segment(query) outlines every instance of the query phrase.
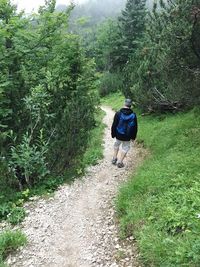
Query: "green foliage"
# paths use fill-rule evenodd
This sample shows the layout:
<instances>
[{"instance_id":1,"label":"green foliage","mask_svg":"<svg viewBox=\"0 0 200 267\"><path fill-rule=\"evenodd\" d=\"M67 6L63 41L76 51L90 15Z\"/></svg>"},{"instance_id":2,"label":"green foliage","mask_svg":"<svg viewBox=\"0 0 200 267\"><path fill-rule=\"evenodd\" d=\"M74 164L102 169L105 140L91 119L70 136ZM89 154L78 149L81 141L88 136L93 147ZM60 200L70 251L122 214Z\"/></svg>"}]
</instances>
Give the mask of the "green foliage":
<instances>
[{"instance_id":1,"label":"green foliage","mask_svg":"<svg viewBox=\"0 0 200 267\"><path fill-rule=\"evenodd\" d=\"M133 54L134 54L138 46L138 42L143 34L145 27L146 4L146 0L127 0L126 6L124 10L123 10L119 19L120 36L121 38L119 42L118 40L118 54L119 59L115 62L121 69L123 69L129 60L132 55Z\"/></svg>"},{"instance_id":2,"label":"green foliage","mask_svg":"<svg viewBox=\"0 0 200 267\"><path fill-rule=\"evenodd\" d=\"M123 86L123 83L122 78L119 73L115 73L105 72L100 79L99 92L100 96L102 97L120 90Z\"/></svg>"},{"instance_id":3,"label":"green foliage","mask_svg":"<svg viewBox=\"0 0 200 267\"><path fill-rule=\"evenodd\" d=\"M52 175L47 178L49 179L42 179L38 180L34 187L17 193L17 190L12 187L8 187L7 183L5 182L1 184L0 207L0 220L8 220L11 224L16 224L22 221L25 215L24 209L22 207L24 203L28 200L30 196L37 195L48 195L55 191L60 185L66 182L70 182L79 176L83 174L86 167L90 165L94 165L103 157L102 136L103 138L104 126L102 122L103 114L104 113L97 110L97 113L95 115L95 126L91 129L89 137L89 141L85 151L83 155L79 155L76 159L65 172L63 175Z\"/></svg>"},{"instance_id":4,"label":"green foliage","mask_svg":"<svg viewBox=\"0 0 200 267\"><path fill-rule=\"evenodd\" d=\"M120 56L119 55L117 49L117 43L119 38L119 33L117 21L116 19L107 19L106 21L100 24L97 28L96 33L96 37L94 41L93 55L94 55L97 68L98 71L109 71L113 69L114 67L115 62L115 58Z\"/></svg>"},{"instance_id":5,"label":"green foliage","mask_svg":"<svg viewBox=\"0 0 200 267\"><path fill-rule=\"evenodd\" d=\"M102 122L104 116L104 112L100 111L99 111L96 117L96 127L91 130L91 135L90 139L88 143L88 146L82 158L83 170L86 166L95 165L97 164L99 160L103 158L103 150L102 139L104 131L105 126Z\"/></svg>"},{"instance_id":6,"label":"green foliage","mask_svg":"<svg viewBox=\"0 0 200 267\"><path fill-rule=\"evenodd\" d=\"M9 203L3 203L2 205L1 203L0 210L0 220L4 220L7 219L8 214L9 214L12 209L12 205Z\"/></svg>"},{"instance_id":7,"label":"green foliage","mask_svg":"<svg viewBox=\"0 0 200 267\"><path fill-rule=\"evenodd\" d=\"M142 167L139 168L135 176L122 188L117 201L117 207L120 218L121 226L125 235L136 235L137 237L142 259L147 266L197 266L200 264L199 249L200 240L199 215L200 206L199 187L199 165L200 141L199 143L200 123L200 116L196 111L191 112L174 116L146 117L139 118L140 123L139 142L150 148L152 153L146 160Z\"/></svg>"},{"instance_id":8,"label":"green foliage","mask_svg":"<svg viewBox=\"0 0 200 267\"><path fill-rule=\"evenodd\" d=\"M109 36L109 32L113 29L112 42L106 42L104 47L101 38L97 43L98 50L96 52L97 63L101 65L101 70L117 73L121 72L123 83L122 91L125 96L133 98L141 109L150 112L163 112L170 111L174 112L185 109L192 108L200 102L199 89L200 76L199 72L200 56L199 51L200 11L199 1L194 0L179 1L181 0L164 1L160 0L154 1L154 6L147 11L145 7L145 1L132 0L128 0L126 6L118 20L118 23L106 25L108 27L102 27L102 33L98 36ZM104 53L106 56L104 60Z\"/></svg>"},{"instance_id":9,"label":"green foliage","mask_svg":"<svg viewBox=\"0 0 200 267\"><path fill-rule=\"evenodd\" d=\"M116 44L119 38L119 34L117 20L115 19L108 19L102 23L98 25L97 29L93 33L93 39L87 45L87 53L89 57L94 57L96 65L96 68L100 75L99 84L99 90L100 96L104 96L112 92L122 89L123 83L122 77L121 73L112 71L115 67L115 59L119 56Z\"/></svg>"},{"instance_id":10,"label":"green foliage","mask_svg":"<svg viewBox=\"0 0 200 267\"><path fill-rule=\"evenodd\" d=\"M4 266L3 264L3 260L7 257L9 253L14 251L18 248L25 245L27 241L27 240L24 234L23 234L19 231L14 232L8 231L7 231L0 234L0 266Z\"/></svg>"},{"instance_id":11,"label":"green foliage","mask_svg":"<svg viewBox=\"0 0 200 267\"><path fill-rule=\"evenodd\" d=\"M119 89L123 92L126 97L130 96L130 89L131 85L130 78L130 72L127 72L127 66L134 53L135 53L139 45L139 40L143 35L145 29L146 11L145 4L146 6L146 1L128 0L125 8L122 12L118 19L108 20L101 24L99 26L96 33L96 37L94 41L93 40L94 46L93 52L92 54L95 58L97 66L97 70L105 73L103 76L100 87L100 94L103 96L109 93Z\"/></svg>"},{"instance_id":12,"label":"green foliage","mask_svg":"<svg viewBox=\"0 0 200 267\"><path fill-rule=\"evenodd\" d=\"M12 187L16 185L14 178L21 181L25 178L28 186L34 185L42 179L47 179L49 173L62 174L76 159L77 155L81 155L86 148L90 131L94 124L94 114L98 99L95 92L96 86L95 65L93 61L86 58L80 46L78 36L67 32L68 22L72 7L61 13L55 12L55 1L46 1L44 6L40 8L38 14L33 14L29 17L17 13L15 8L8 0L0 3L1 36L0 41L0 52L4 56L0 58L0 99L1 103L0 116L0 124L1 130L0 139L1 159L4 159L0 165L0 182Z\"/></svg>"},{"instance_id":13,"label":"green foliage","mask_svg":"<svg viewBox=\"0 0 200 267\"><path fill-rule=\"evenodd\" d=\"M120 0L116 1L112 0L105 0L101 1L91 0L92 1L87 1L81 4L77 4L71 13L69 27L70 31L80 35L81 39L81 43L84 48L86 55L90 58L94 58L97 65L97 70L101 72L103 68L103 70L112 63L110 59L105 57L108 52L106 47L110 50L112 46L117 38L114 28L117 29L115 17L119 15L121 9L125 4L126 0ZM110 27L112 25L115 27ZM105 62L106 66L104 66Z\"/></svg>"},{"instance_id":14,"label":"green foliage","mask_svg":"<svg viewBox=\"0 0 200 267\"><path fill-rule=\"evenodd\" d=\"M145 110L156 110L161 111L170 110L178 110L182 108L192 107L199 103L199 82L200 78L198 69L200 64L198 52L198 38L200 29L199 12L199 5L198 1L190 0L184 1L175 0L167 1L166 5L164 1L160 1L160 5L155 4L152 12L148 14L146 25L146 30L142 39L140 39L140 44L136 52L129 63L126 70L130 75L131 84L130 86L132 95L137 101L140 106Z\"/></svg>"},{"instance_id":15,"label":"green foliage","mask_svg":"<svg viewBox=\"0 0 200 267\"><path fill-rule=\"evenodd\" d=\"M28 200L31 193L29 189L26 189L26 190L19 193L18 194L15 190L8 188L3 190L4 194L5 195L1 194L0 197L0 221L5 220L9 221L11 224L15 224L19 223L24 219L25 215L25 211L22 206L26 200Z\"/></svg>"},{"instance_id":16,"label":"green foliage","mask_svg":"<svg viewBox=\"0 0 200 267\"><path fill-rule=\"evenodd\" d=\"M41 179L47 175L49 173L47 169L46 159L45 156L47 152L47 146L48 145L43 142L42 141L42 137L40 136L41 137L37 145L31 145L31 137L26 134L25 136L24 134L22 141L18 146L14 147L11 148L11 153L12 153L10 161L10 164L15 171L18 167L21 170L20 175L24 176L29 186L31 185L31 183L35 182L39 179Z\"/></svg>"},{"instance_id":17,"label":"green foliage","mask_svg":"<svg viewBox=\"0 0 200 267\"><path fill-rule=\"evenodd\" d=\"M18 223L22 222L25 217L25 210L21 207L14 207L8 215L7 217L7 221L14 225L18 224Z\"/></svg>"},{"instance_id":18,"label":"green foliage","mask_svg":"<svg viewBox=\"0 0 200 267\"><path fill-rule=\"evenodd\" d=\"M79 33L83 34L84 30L87 32L89 28L95 28L98 24L102 23L105 19L110 18L116 17L120 12L121 8L123 8L125 4L126 0L101 0L103 1L90 0L76 6L73 11L72 13L71 20L71 27L74 31L78 31ZM78 22L78 26L77 24L77 20L79 22L86 18L87 18L87 21L81 26Z\"/></svg>"},{"instance_id":19,"label":"green foliage","mask_svg":"<svg viewBox=\"0 0 200 267\"><path fill-rule=\"evenodd\" d=\"M122 71L124 67L125 67L131 56L135 51L138 46L138 40L142 37L145 26L145 16L146 12L145 5L146 1L144 0L140 1L136 0L128 0L125 8L122 12L118 19L109 19L99 25L97 29L95 43L94 47L95 51L93 54L96 60L98 70L103 71Z\"/></svg>"},{"instance_id":20,"label":"green foliage","mask_svg":"<svg viewBox=\"0 0 200 267\"><path fill-rule=\"evenodd\" d=\"M114 72L122 71L131 56L135 51L138 45L137 43L138 39L142 36L144 30L145 18L145 12L146 14L145 5L145 1L132 0L128 0L125 8L122 12L118 19L109 19L99 25L97 29L96 35L95 46L95 54L94 54L96 61L98 70L105 71L116 71Z\"/></svg>"}]
</instances>

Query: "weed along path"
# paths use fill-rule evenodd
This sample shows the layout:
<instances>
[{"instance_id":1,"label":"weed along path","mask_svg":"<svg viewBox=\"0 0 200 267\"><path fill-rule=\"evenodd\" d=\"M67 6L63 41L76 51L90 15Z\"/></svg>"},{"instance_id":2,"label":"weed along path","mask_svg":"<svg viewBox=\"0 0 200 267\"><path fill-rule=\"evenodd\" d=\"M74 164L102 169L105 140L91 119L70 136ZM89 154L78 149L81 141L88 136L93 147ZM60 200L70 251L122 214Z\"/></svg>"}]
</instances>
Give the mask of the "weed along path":
<instances>
[{"instance_id":1,"label":"weed along path","mask_svg":"<svg viewBox=\"0 0 200 267\"><path fill-rule=\"evenodd\" d=\"M119 169L111 164L113 145L113 141L110 135L110 127L113 119L114 113L109 107L102 107L106 114L103 122L107 125L105 130L104 143L104 159L97 165L89 168L86 175L81 179L76 180L72 185L62 185L51 199L44 199L40 198L34 201L27 203L26 207L28 215L20 227L27 236L28 240L27 246L8 258L8 266L19 267L92 267L100 266L104 267L127 266L139 266L137 260L138 254L133 244L133 237L130 237L126 240L122 242L119 238L119 230L116 221L114 200L120 186L143 158L143 151L136 147L132 149L126 161L126 165L124 169Z\"/></svg>"}]
</instances>

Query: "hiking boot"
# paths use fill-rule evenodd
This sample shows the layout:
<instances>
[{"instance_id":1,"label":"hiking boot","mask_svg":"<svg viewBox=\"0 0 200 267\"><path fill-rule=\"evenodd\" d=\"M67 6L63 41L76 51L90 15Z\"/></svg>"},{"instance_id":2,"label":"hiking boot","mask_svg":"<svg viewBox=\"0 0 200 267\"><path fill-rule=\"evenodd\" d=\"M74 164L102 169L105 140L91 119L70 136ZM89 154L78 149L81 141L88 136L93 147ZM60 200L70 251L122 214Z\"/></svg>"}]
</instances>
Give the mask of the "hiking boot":
<instances>
[{"instance_id":1,"label":"hiking boot","mask_svg":"<svg viewBox=\"0 0 200 267\"><path fill-rule=\"evenodd\" d=\"M119 167L117 168L123 168L124 166L125 165L121 162L118 162L117 166Z\"/></svg>"},{"instance_id":2,"label":"hiking boot","mask_svg":"<svg viewBox=\"0 0 200 267\"><path fill-rule=\"evenodd\" d=\"M112 160L112 164L115 165L116 165L117 161L117 157L116 160L114 157Z\"/></svg>"}]
</instances>

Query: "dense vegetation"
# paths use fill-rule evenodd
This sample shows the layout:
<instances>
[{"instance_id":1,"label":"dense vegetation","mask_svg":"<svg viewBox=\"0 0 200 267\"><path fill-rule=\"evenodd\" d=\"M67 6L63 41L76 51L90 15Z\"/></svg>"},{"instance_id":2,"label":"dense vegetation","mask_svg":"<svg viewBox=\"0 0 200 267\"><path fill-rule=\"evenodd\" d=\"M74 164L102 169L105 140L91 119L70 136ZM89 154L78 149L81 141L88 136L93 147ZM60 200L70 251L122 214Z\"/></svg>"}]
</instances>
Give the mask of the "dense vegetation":
<instances>
[{"instance_id":1,"label":"dense vegetation","mask_svg":"<svg viewBox=\"0 0 200 267\"><path fill-rule=\"evenodd\" d=\"M94 92L96 84L93 62L86 59L80 47L78 37L72 34L67 33L67 25L70 9L61 14L54 12L55 6L55 1L48 1L46 6L40 8L39 13L28 18L16 13L16 8L8 1L1 1L0 17L1 21L1 38L0 47L2 56L0 65L1 71L1 95L1 108L0 112L1 130L0 140L1 154L0 178L2 183L6 176L7 184L12 183L15 175L18 179L25 179L30 186L47 176L49 172L59 174L70 165L77 156L82 154L87 144L89 130L94 126L94 115L96 100Z\"/></svg>"},{"instance_id":2,"label":"dense vegetation","mask_svg":"<svg viewBox=\"0 0 200 267\"><path fill-rule=\"evenodd\" d=\"M101 91L102 96L110 91L105 89L105 81L111 91L118 89L122 90L125 95L133 98L139 107L144 110L153 111L179 110L189 108L199 104L200 98L199 90L200 76L199 70L200 62L199 47L200 25L200 6L198 0L188 0L184 1L176 0L156 1L152 9L148 10L146 8L145 1L132 0L128 0L125 9L116 21L112 22L112 25L108 20L106 28L104 23L100 30L102 36L108 36L112 31L112 43L108 39L105 46L102 46L103 39L97 40L96 58L99 64L99 55L102 57L100 70L106 71L103 80ZM113 78L120 81L120 83L115 82L114 87L112 82Z\"/></svg>"}]
</instances>

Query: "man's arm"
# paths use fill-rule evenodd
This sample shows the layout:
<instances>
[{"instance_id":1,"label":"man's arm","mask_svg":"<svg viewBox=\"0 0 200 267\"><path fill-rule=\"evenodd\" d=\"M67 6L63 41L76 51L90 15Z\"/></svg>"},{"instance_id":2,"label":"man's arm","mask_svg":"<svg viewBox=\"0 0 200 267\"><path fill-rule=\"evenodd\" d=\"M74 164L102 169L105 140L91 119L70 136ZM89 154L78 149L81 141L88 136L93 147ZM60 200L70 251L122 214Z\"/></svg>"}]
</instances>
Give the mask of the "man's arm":
<instances>
[{"instance_id":1,"label":"man's arm","mask_svg":"<svg viewBox=\"0 0 200 267\"><path fill-rule=\"evenodd\" d=\"M119 120L119 112L117 112L114 117L113 123L111 129L111 134L112 138L116 137L116 130Z\"/></svg>"},{"instance_id":2,"label":"man's arm","mask_svg":"<svg viewBox=\"0 0 200 267\"><path fill-rule=\"evenodd\" d=\"M137 117L135 113L135 125L133 129L132 140L135 140L137 136L138 128L138 126Z\"/></svg>"}]
</instances>

